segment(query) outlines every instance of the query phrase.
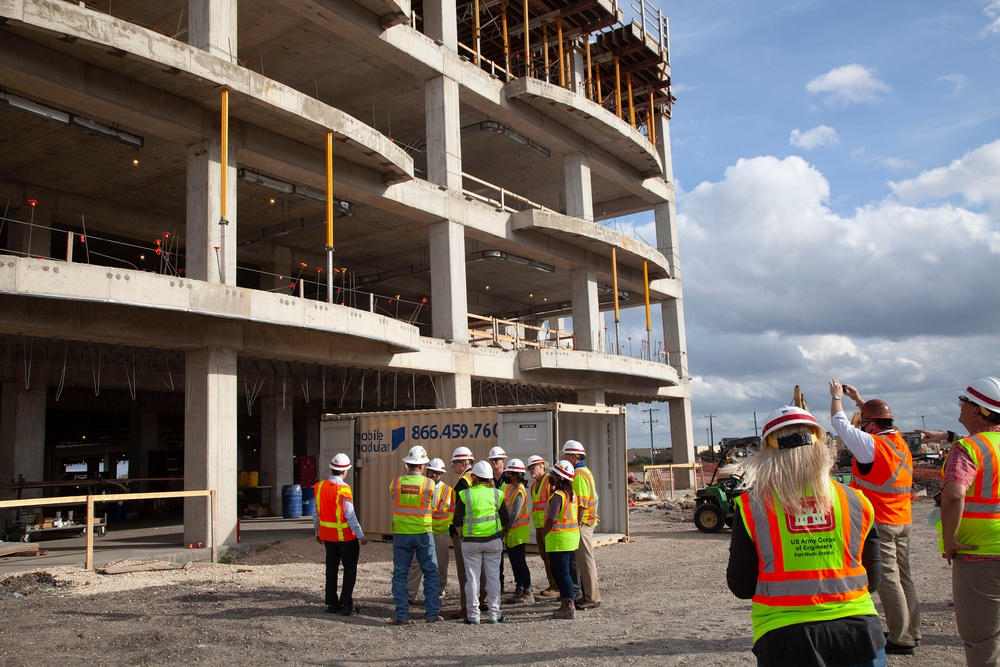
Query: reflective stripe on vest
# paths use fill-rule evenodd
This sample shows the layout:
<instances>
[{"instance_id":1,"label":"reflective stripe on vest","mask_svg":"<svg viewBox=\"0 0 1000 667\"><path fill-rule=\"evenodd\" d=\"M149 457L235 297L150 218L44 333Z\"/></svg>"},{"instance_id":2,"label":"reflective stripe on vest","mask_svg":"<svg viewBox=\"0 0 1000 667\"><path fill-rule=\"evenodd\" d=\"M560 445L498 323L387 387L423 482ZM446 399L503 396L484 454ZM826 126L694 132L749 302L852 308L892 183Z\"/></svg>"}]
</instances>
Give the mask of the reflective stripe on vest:
<instances>
[{"instance_id":1,"label":"reflective stripe on vest","mask_svg":"<svg viewBox=\"0 0 1000 667\"><path fill-rule=\"evenodd\" d=\"M462 491L465 508L465 514L462 529L463 537L491 537L500 532L502 528L498 511L501 501L501 492L495 488L483 485L477 485Z\"/></svg>"},{"instance_id":2,"label":"reflective stripe on vest","mask_svg":"<svg viewBox=\"0 0 1000 667\"><path fill-rule=\"evenodd\" d=\"M545 547L547 552L557 552L574 551L578 548L580 536L578 518L578 504L570 500L568 492L556 490L552 494L561 498L561 510L552 527L545 537Z\"/></svg>"},{"instance_id":3,"label":"reflective stripe on vest","mask_svg":"<svg viewBox=\"0 0 1000 667\"><path fill-rule=\"evenodd\" d=\"M532 501L531 518L533 524L536 529L543 528L545 524L545 515L550 497L551 489L548 477L544 476L533 484L531 492Z\"/></svg>"},{"instance_id":4,"label":"reflective stripe on vest","mask_svg":"<svg viewBox=\"0 0 1000 667\"><path fill-rule=\"evenodd\" d=\"M318 536L322 541L339 542L344 542L356 539L356 535L350 527L343 513L343 499L352 500L352 492L348 485L322 480L315 485L314 490L316 512L319 522Z\"/></svg>"},{"instance_id":5,"label":"reflective stripe on vest","mask_svg":"<svg viewBox=\"0 0 1000 667\"><path fill-rule=\"evenodd\" d=\"M861 489L872 503L875 510L875 521L884 524L899 525L910 523L912 518L910 494L912 487L912 456L907 444L898 432L886 434L874 435L875 445L875 458L870 472L862 477L859 472L856 459L852 466L852 479L850 484L852 488Z\"/></svg>"},{"instance_id":6,"label":"reflective stripe on vest","mask_svg":"<svg viewBox=\"0 0 1000 667\"><path fill-rule=\"evenodd\" d=\"M959 552L993 556L1000 555L1000 490L1000 433L992 432L984 432L960 440L954 444L966 451L976 466L976 475L972 484L967 491L962 516L956 535L957 539L964 544L979 547L975 550ZM944 547L940 540L939 547Z\"/></svg>"},{"instance_id":7,"label":"reflective stripe on vest","mask_svg":"<svg viewBox=\"0 0 1000 667\"><path fill-rule=\"evenodd\" d=\"M515 499L520 497L521 505L518 515L510 517L510 523L507 529L507 536L505 542L508 547L512 547L527 543L530 537L530 518L531 514L527 500L527 491L522 483L516 486L512 484L507 486L504 496L504 502L509 512L513 507Z\"/></svg>"},{"instance_id":8,"label":"reflective stripe on vest","mask_svg":"<svg viewBox=\"0 0 1000 667\"><path fill-rule=\"evenodd\" d=\"M596 525L597 519L597 507L598 501L593 474L587 467L583 466L575 468L575 475L573 483L573 491L577 498L577 504L583 511L581 520L583 524L588 526Z\"/></svg>"},{"instance_id":9,"label":"reflective stripe on vest","mask_svg":"<svg viewBox=\"0 0 1000 667\"><path fill-rule=\"evenodd\" d=\"M781 508L769 509L758 494L745 494L736 500L747 530L756 545L759 557L757 586L752 601L751 617L755 642L768 631L794 624L836 619L857 615L875 615L875 609L867 590L867 573L861 562L864 539L872 525L874 511L870 502L858 492L831 481L833 507L827 512L814 511L800 516L786 514Z\"/></svg>"},{"instance_id":10,"label":"reflective stripe on vest","mask_svg":"<svg viewBox=\"0 0 1000 667\"><path fill-rule=\"evenodd\" d=\"M448 534L454 512L453 488L442 482L438 482L434 490L434 496L432 508L432 532L436 534Z\"/></svg>"},{"instance_id":11,"label":"reflective stripe on vest","mask_svg":"<svg viewBox=\"0 0 1000 667\"><path fill-rule=\"evenodd\" d=\"M390 491L394 500L392 529L394 534L419 534L432 532L432 505L434 485L433 481L423 475L408 474L395 479L390 485Z\"/></svg>"}]
</instances>

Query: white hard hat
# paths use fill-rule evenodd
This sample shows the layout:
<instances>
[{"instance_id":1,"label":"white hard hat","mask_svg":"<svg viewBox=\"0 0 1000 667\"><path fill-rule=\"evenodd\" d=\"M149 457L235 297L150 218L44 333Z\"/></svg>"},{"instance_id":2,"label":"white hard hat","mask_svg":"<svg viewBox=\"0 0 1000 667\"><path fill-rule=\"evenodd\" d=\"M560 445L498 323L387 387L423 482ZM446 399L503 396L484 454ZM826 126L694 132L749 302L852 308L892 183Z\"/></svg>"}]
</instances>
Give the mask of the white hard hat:
<instances>
[{"instance_id":1,"label":"white hard hat","mask_svg":"<svg viewBox=\"0 0 1000 667\"><path fill-rule=\"evenodd\" d=\"M506 459L507 455L505 451L502 447L496 446L490 450L487 458L492 459Z\"/></svg>"},{"instance_id":2,"label":"white hard hat","mask_svg":"<svg viewBox=\"0 0 1000 667\"><path fill-rule=\"evenodd\" d=\"M585 449L580 442L570 439L572 440L567 440L563 446L562 453L564 454L586 455Z\"/></svg>"},{"instance_id":3,"label":"white hard hat","mask_svg":"<svg viewBox=\"0 0 1000 667\"><path fill-rule=\"evenodd\" d=\"M526 473L525 467L523 463L520 459L512 458L507 460L504 470L505 472Z\"/></svg>"},{"instance_id":4,"label":"white hard hat","mask_svg":"<svg viewBox=\"0 0 1000 667\"><path fill-rule=\"evenodd\" d=\"M549 468L549 472L553 472L565 479L572 482L575 476L575 470L572 464L565 460L561 460Z\"/></svg>"},{"instance_id":5,"label":"white hard hat","mask_svg":"<svg viewBox=\"0 0 1000 667\"><path fill-rule=\"evenodd\" d=\"M352 467L349 457L343 453L338 453L330 460L329 466L331 470L346 471Z\"/></svg>"},{"instance_id":6,"label":"white hard hat","mask_svg":"<svg viewBox=\"0 0 1000 667\"><path fill-rule=\"evenodd\" d=\"M489 463L481 460L474 465L471 470L472 474L483 479L493 479L493 470Z\"/></svg>"},{"instance_id":7,"label":"white hard hat","mask_svg":"<svg viewBox=\"0 0 1000 667\"><path fill-rule=\"evenodd\" d=\"M428 465L428 469L433 471L445 473L445 464L443 460L439 458L434 458L430 460Z\"/></svg>"},{"instance_id":8,"label":"white hard hat","mask_svg":"<svg viewBox=\"0 0 1000 667\"><path fill-rule=\"evenodd\" d=\"M475 458L472 452L468 447L460 446L455 449L452 456L451 461L452 462L463 460L467 460L471 461Z\"/></svg>"},{"instance_id":9,"label":"white hard hat","mask_svg":"<svg viewBox=\"0 0 1000 667\"><path fill-rule=\"evenodd\" d=\"M1000 379L992 376L988 376L976 380L971 383L964 392L959 392L960 396L992 412L1000 412Z\"/></svg>"},{"instance_id":10,"label":"white hard hat","mask_svg":"<svg viewBox=\"0 0 1000 667\"><path fill-rule=\"evenodd\" d=\"M426 451L423 447L418 445L411 448L408 453L403 459L404 463L412 465L423 465L429 462Z\"/></svg>"},{"instance_id":11,"label":"white hard hat","mask_svg":"<svg viewBox=\"0 0 1000 667\"><path fill-rule=\"evenodd\" d=\"M766 439L770 434L779 429L796 424L805 424L813 427L819 434L824 435L825 431L819 424L815 417L806 410L793 406L784 406L775 410L769 415L765 423L762 436L762 440Z\"/></svg>"},{"instance_id":12,"label":"white hard hat","mask_svg":"<svg viewBox=\"0 0 1000 667\"><path fill-rule=\"evenodd\" d=\"M544 458L540 456L536 455L532 455L527 459L526 467L529 468L537 464L545 464L546 462Z\"/></svg>"}]
</instances>

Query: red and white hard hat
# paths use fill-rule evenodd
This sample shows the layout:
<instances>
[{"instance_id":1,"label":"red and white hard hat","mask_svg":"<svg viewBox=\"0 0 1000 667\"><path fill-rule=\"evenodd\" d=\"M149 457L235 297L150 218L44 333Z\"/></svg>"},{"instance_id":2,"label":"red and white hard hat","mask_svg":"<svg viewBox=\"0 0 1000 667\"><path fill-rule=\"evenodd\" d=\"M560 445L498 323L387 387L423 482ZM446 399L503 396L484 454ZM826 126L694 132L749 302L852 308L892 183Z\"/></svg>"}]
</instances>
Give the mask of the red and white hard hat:
<instances>
[{"instance_id":1,"label":"red and white hard hat","mask_svg":"<svg viewBox=\"0 0 1000 667\"><path fill-rule=\"evenodd\" d=\"M775 410L769 415L765 423L762 436L762 440L767 438L770 434L777 430L790 425L799 424L806 424L811 426L821 435L825 434L825 430L820 425L813 415L806 410L793 406L784 406Z\"/></svg>"},{"instance_id":2,"label":"red and white hard hat","mask_svg":"<svg viewBox=\"0 0 1000 667\"><path fill-rule=\"evenodd\" d=\"M526 472L525 466L521 460L516 458L512 458L507 460L504 470L504 472L513 472L523 474Z\"/></svg>"},{"instance_id":3,"label":"red and white hard hat","mask_svg":"<svg viewBox=\"0 0 1000 667\"><path fill-rule=\"evenodd\" d=\"M585 456L586 452L584 447L580 442L571 439L564 443L562 451L563 455L570 454L581 455Z\"/></svg>"},{"instance_id":4,"label":"red and white hard hat","mask_svg":"<svg viewBox=\"0 0 1000 667\"><path fill-rule=\"evenodd\" d=\"M507 455L505 451L502 447L496 446L491 448L488 455L487 459L506 459Z\"/></svg>"},{"instance_id":5,"label":"red and white hard hat","mask_svg":"<svg viewBox=\"0 0 1000 667\"><path fill-rule=\"evenodd\" d=\"M352 466L349 457L343 453L337 453L331 460L329 464L329 469L336 471L348 471Z\"/></svg>"},{"instance_id":6,"label":"red and white hard hat","mask_svg":"<svg viewBox=\"0 0 1000 667\"><path fill-rule=\"evenodd\" d=\"M568 481L572 482L575 476L575 470L572 464L565 460L560 460L551 467L549 468L549 472L553 472Z\"/></svg>"},{"instance_id":7,"label":"red and white hard hat","mask_svg":"<svg viewBox=\"0 0 1000 667\"><path fill-rule=\"evenodd\" d=\"M964 392L958 392L960 396L992 412L1000 412L1000 379L992 376L988 376L976 380L971 383Z\"/></svg>"},{"instance_id":8,"label":"red and white hard hat","mask_svg":"<svg viewBox=\"0 0 1000 667\"><path fill-rule=\"evenodd\" d=\"M471 469L471 473L475 476L485 480L493 480L493 470L489 463L481 460L476 463Z\"/></svg>"},{"instance_id":9,"label":"red and white hard hat","mask_svg":"<svg viewBox=\"0 0 1000 667\"><path fill-rule=\"evenodd\" d=\"M429 462L425 448L419 445L411 448L408 453L403 459L404 463L412 465L423 465Z\"/></svg>"},{"instance_id":10,"label":"red and white hard hat","mask_svg":"<svg viewBox=\"0 0 1000 667\"><path fill-rule=\"evenodd\" d=\"M543 457L536 455L532 455L527 459L526 467L529 468L537 464L542 464L543 466L547 463Z\"/></svg>"},{"instance_id":11,"label":"red and white hard hat","mask_svg":"<svg viewBox=\"0 0 1000 667\"><path fill-rule=\"evenodd\" d=\"M472 452L468 447L460 446L454 450L451 460L453 462L464 460L473 461L475 458Z\"/></svg>"},{"instance_id":12,"label":"red and white hard hat","mask_svg":"<svg viewBox=\"0 0 1000 667\"><path fill-rule=\"evenodd\" d=\"M428 470L442 473L446 472L445 465L443 460L439 458L432 458L427 466Z\"/></svg>"}]
</instances>

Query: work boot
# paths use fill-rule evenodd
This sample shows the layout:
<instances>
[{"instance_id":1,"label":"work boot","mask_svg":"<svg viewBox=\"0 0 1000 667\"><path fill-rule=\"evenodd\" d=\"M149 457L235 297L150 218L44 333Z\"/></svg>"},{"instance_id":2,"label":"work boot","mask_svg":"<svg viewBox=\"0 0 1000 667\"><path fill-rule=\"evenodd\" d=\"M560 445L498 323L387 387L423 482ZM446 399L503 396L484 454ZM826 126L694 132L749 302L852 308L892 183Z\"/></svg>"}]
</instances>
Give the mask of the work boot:
<instances>
[{"instance_id":1,"label":"work boot","mask_svg":"<svg viewBox=\"0 0 1000 667\"><path fill-rule=\"evenodd\" d=\"M513 604L519 604L523 603L523 590L519 588L515 590L514 594L503 601L503 603L508 605Z\"/></svg>"},{"instance_id":2,"label":"work boot","mask_svg":"<svg viewBox=\"0 0 1000 667\"><path fill-rule=\"evenodd\" d=\"M465 619L467 616L467 611L464 609L460 609L451 613L450 618L456 620Z\"/></svg>"},{"instance_id":3,"label":"work boot","mask_svg":"<svg viewBox=\"0 0 1000 667\"><path fill-rule=\"evenodd\" d=\"M560 608L553 613L553 618L566 619L570 620L575 619L576 613L574 605L574 601L570 598L562 598Z\"/></svg>"},{"instance_id":4,"label":"work boot","mask_svg":"<svg viewBox=\"0 0 1000 667\"><path fill-rule=\"evenodd\" d=\"M535 604L535 597L530 589L525 589L522 593L521 604Z\"/></svg>"},{"instance_id":5,"label":"work boot","mask_svg":"<svg viewBox=\"0 0 1000 667\"><path fill-rule=\"evenodd\" d=\"M556 597L556 598L560 597L560 592L557 587L550 586L550 587L540 592L540 595L544 597Z\"/></svg>"}]
</instances>

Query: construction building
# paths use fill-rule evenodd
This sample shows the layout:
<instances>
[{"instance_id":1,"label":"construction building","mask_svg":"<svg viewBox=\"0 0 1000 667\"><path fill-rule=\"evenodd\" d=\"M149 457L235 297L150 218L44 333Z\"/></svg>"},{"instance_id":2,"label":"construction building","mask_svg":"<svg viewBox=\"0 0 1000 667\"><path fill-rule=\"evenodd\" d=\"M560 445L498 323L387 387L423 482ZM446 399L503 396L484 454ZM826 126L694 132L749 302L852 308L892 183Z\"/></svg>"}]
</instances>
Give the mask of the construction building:
<instances>
[{"instance_id":1,"label":"construction building","mask_svg":"<svg viewBox=\"0 0 1000 667\"><path fill-rule=\"evenodd\" d=\"M218 492L214 537L203 498L183 500L185 542L235 541L237 470L258 470L260 484L277 489L292 482L292 455L317 454L320 414L561 402L601 405L667 402L675 462L692 461L692 430L669 134L671 96L666 20L643 2L629 20L613 0L159 0L155 2L0 0L0 380L0 481L60 480L72 469L111 476L126 461L129 478L158 479L137 490L172 488L163 478L183 478L183 488ZM638 313L659 304L660 321L627 346L618 331L619 309ZM656 239L638 239L618 231L614 219L650 210L655 216Z\"/></svg>"}]
</instances>

